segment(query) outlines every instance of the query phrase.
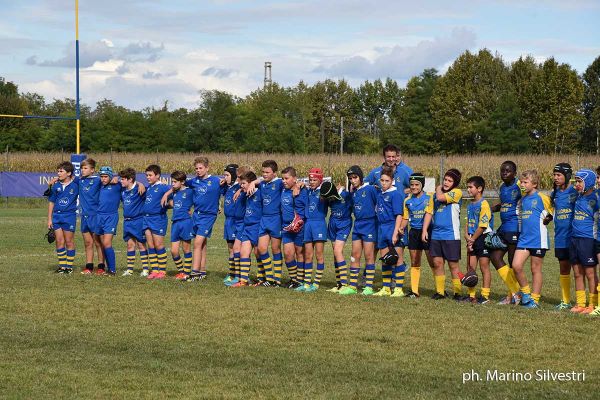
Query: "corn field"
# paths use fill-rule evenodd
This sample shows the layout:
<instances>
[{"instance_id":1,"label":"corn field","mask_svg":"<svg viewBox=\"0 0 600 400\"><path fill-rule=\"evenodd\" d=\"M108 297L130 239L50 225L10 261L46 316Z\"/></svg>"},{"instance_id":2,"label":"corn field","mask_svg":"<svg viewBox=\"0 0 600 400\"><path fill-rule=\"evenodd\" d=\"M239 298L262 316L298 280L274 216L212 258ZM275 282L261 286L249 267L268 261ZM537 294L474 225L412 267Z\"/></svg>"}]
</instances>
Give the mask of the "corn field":
<instances>
[{"instance_id":1,"label":"corn field","mask_svg":"<svg viewBox=\"0 0 600 400\"><path fill-rule=\"evenodd\" d=\"M463 184L469 176L479 175L485 178L487 189L495 189L500 185L499 170L500 164L506 160L513 160L518 166L519 171L530 169L537 169L541 176L541 189L548 189L552 188L552 167L559 162L569 162L575 170L583 167L594 169L600 164L600 158L590 155L583 156L573 155L483 155L454 155L450 156L430 155L406 155L403 160L416 172L421 172L439 181L440 172L450 168L457 168L463 173ZM280 170L290 165L296 168L300 176L306 176L310 168L317 167L322 168L326 176L331 176L335 182L344 182L346 169L352 165L359 165L366 174L373 168L381 164L382 158L379 154L365 155L301 154L237 153L209 153L201 155L209 158L211 172L221 174L226 164L233 163L252 166L255 171L260 171L261 164L264 160L273 159L278 163ZM110 164L116 172L126 167L132 167L138 171L144 171L148 164L156 163L160 165L165 175L177 169L193 174L193 158L201 154L183 153L114 153L92 153L87 155L97 161L97 167ZM2 171L43 172L52 172L61 161L70 160L70 153L13 152L4 152L2 162Z\"/></svg>"}]
</instances>

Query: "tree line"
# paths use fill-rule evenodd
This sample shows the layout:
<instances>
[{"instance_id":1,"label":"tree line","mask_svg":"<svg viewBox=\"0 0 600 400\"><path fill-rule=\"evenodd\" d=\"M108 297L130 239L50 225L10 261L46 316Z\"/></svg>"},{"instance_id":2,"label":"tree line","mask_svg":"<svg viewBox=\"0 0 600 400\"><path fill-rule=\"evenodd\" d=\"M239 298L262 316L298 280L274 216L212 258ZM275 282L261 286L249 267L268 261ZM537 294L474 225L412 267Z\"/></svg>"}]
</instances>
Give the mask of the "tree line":
<instances>
[{"instance_id":1,"label":"tree line","mask_svg":"<svg viewBox=\"0 0 600 400\"><path fill-rule=\"evenodd\" d=\"M197 109L178 108L170 110L166 101L163 107L131 110L105 98L94 107L81 106L82 151L99 152L110 150L131 152L172 151L208 152L365 153L378 152L384 143L396 143L409 154L518 153L600 153L600 57L596 58L581 76L570 66L550 58L539 64L529 55L508 64L499 55L483 49L476 53L467 51L460 55L443 75L430 68L410 79L404 89L391 79L366 81L355 89L344 80L327 80L310 85L301 81L294 87L284 87L274 83L242 98L220 90L200 91ZM0 118L0 146L15 151L75 151L74 122ZM54 99L51 103L37 93L20 93L15 84L0 77L0 114L75 116L75 99Z\"/></svg>"}]
</instances>

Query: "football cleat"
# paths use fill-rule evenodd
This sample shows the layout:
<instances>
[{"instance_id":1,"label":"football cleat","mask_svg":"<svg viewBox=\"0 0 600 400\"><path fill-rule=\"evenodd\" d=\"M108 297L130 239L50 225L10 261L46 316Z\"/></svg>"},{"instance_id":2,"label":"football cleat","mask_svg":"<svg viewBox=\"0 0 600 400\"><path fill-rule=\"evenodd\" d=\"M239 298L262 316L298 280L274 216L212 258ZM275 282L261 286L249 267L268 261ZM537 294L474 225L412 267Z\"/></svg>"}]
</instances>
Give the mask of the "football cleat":
<instances>
[{"instance_id":1,"label":"football cleat","mask_svg":"<svg viewBox=\"0 0 600 400\"><path fill-rule=\"evenodd\" d=\"M104 269L97 269L95 274L99 276L105 275L106 273Z\"/></svg>"},{"instance_id":2,"label":"football cleat","mask_svg":"<svg viewBox=\"0 0 600 400\"><path fill-rule=\"evenodd\" d=\"M580 313L581 314L590 314L594 311L595 307L592 305L589 306L584 308Z\"/></svg>"},{"instance_id":3,"label":"football cleat","mask_svg":"<svg viewBox=\"0 0 600 400\"><path fill-rule=\"evenodd\" d=\"M396 287L390 297L405 297L408 295L404 293L403 288L399 287ZM418 297L418 295L415 296ZM411 293L413 292L408 292ZM414 293L413 294L414 296Z\"/></svg>"},{"instance_id":4,"label":"football cleat","mask_svg":"<svg viewBox=\"0 0 600 400\"><path fill-rule=\"evenodd\" d=\"M365 287L362 292L361 294L364 296L370 296L375 294L374 289L373 291L372 287Z\"/></svg>"},{"instance_id":5,"label":"football cleat","mask_svg":"<svg viewBox=\"0 0 600 400\"><path fill-rule=\"evenodd\" d=\"M141 277L145 277L149 276L149 272L148 269L143 269L141 273L140 274Z\"/></svg>"},{"instance_id":6,"label":"football cleat","mask_svg":"<svg viewBox=\"0 0 600 400\"><path fill-rule=\"evenodd\" d=\"M448 297L444 294L441 294L436 292L436 293L433 294L431 298L434 300L439 300L447 298Z\"/></svg>"},{"instance_id":7,"label":"football cleat","mask_svg":"<svg viewBox=\"0 0 600 400\"><path fill-rule=\"evenodd\" d=\"M127 270L123 272L121 276L131 276L133 275L133 271L128 269Z\"/></svg>"},{"instance_id":8,"label":"football cleat","mask_svg":"<svg viewBox=\"0 0 600 400\"><path fill-rule=\"evenodd\" d=\"M338 291L339 296L340 295L353 295L357 294L357 289L354 287L350 286L346 286L342 288Z\"/></svg>"},{"instance_id":9,"label":"football cleat","mask_svg":"<svg viewBox=\"0 0 600 400\"><path fill-rule=\"evenodd\" d=\"M559 311L564 310L568 310L572 308L573 307L570 303L566 303L562 301L560 301L562 302L555 306L555 310Z\"/></svg>"},{"instance_id":10,"label":"football cleat","mask_svg":"<svg viewBox=\"0 0 600 400\"><path fill-rule=\"evenodd\" d=\"M384 287L380 289L380 290L373 294L373 296L383 297L386 296L391 296L391 289L388 287Z\"/></svg>"},{"instance_id":11,"label":"football cleat","mask_svg":"<svg viewBox=\"0 0 600 400\"><path fill-rule=\"evenodd\" d=\"M406 296L404 297L411 298L419 298L421 294L410 291L404 295ZM396 297L402 297L400 296L393 296Z\"/></svg>"},{"instance_id":12,"label":"football cleat","mask_svg":"<svg viewBox=\"0 0 600 400\"><path fill-rule=\"evenodd\" d=\"M81 274L86 275L88 275L93 274L93 270L92 269L84 268L81 272Z\"/></svg>"},{"instance_id":13,"label":"football cleat","mask_svg":"<svg viewBox=\"0 0 600 400\"><path fill-rule=\"evenodd\" d=\"M596 307L591 313L588 314L591 316L600 316L600 307Z\"/></svg>"},{"instance_id":14,"label":"football cleat","mask_svg":"<svg viewBox=\"0 0 600 400\"><path fill-rule=\"evenodd\" d=\"M229 286L230 287L234 288L245 287L249 287L248 282L244 281L239 281Z\"/></svg>"}]
</instances>

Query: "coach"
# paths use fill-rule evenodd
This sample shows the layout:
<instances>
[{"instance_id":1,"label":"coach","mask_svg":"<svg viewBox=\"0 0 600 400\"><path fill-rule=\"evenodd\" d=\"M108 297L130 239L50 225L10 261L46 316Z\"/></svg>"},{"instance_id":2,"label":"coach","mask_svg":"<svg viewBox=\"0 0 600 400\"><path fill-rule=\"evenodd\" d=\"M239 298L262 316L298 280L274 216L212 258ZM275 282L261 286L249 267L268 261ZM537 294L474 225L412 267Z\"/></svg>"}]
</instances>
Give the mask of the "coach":
<instances>
[{"instance_id":1,"label":"coach","mask_svg":"<svg viewBox=\"0 0 600 400\"><path fill-rule=\"evenodd\" d=\"M364 181L372 185L379 187L379 181L383 167L391 167L394 171L394 185L398 188L402 188L406 194L409 190L409 178L413 171L410 167L403 163L403 161L400 150L398 147L392 144L389 144L384 147L382 152L384 159L383 165L372 169Z\"/></svg>"}]
</instances>

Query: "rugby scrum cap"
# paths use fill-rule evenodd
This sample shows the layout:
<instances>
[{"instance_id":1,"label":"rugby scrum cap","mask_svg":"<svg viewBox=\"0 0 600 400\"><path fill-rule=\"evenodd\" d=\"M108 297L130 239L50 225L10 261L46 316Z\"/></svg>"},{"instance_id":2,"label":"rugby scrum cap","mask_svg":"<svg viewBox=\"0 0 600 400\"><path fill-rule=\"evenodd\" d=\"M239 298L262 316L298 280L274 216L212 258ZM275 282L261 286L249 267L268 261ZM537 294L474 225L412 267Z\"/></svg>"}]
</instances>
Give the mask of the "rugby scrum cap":
<instances>
[{"instance_id":1,"label":"rugby scrum cap","mask_svg":"<svg viewBox=\"0 0 600 400\"><path fill-rule=\"evenodd\" d=\"M321 186L320 193L320 197L327 199L327 200L331 199L332 200L342 200L342 199L337 189L333 183L329 181L325 181Z\"/></svg>"},{"instance_id":2,"label":"rugby scrum cap","mask_svg":"<svg viewBox=\"0 0 600 400\"><path fill-rule=\"evenodd\" d=\"M99 174L100 176L105 175L109 177L109 179L112 179L114 175L113 169L109 166L102 166L100 169Z\"/></svg>"},{"instance_id":3,"label":"rugby scrum cap","mask_svg":"<svg viewBox=\"0 0 600 400\"><path fill-rule=\"evenodd\" d=\"M229 173L231 176L231 182L232 184L236 181L237 177L237 171L238 165L236 164L228 164L224 169L224 171Z\"/></svg>"},{"instance_id":4,"label":"rugby scrum cap","mask_svg":"<svg viewBox=\"0 0 600 400\"><path fill-rule=\"evenodd\" d=\"M553 172L557 173L555 172L561 173L564 177L565 175L565 180L568 184L572 176L573 171L571 165L568 163L559 163L554 166L553 171Z\"/></svg>"},{"instance_id":5,"label":"rugby scrum cap","mask_svg":"<svg viewBox=\"0 0 600 400\"><path fill-rule=\"evenodd\" d=\"M357 165L353 165L348 169L346 173L348 177L352 176L353 175L357 175L359 178L361 182L362 182L364 178L364 174L361 168Z\"/></svg>"},{"instance_id":6,"label":"rugby scrum cap","mask_svg":"<svg viewBox=\"0 0 600 400\"><path fill-rule=\"evenodd\" d=\"M318 168L311 168L309 172L309 178L318 179L321 183L323 180L323 174L322 169Z\"/></svg>"},{"instance_id":7,"label":"rugby scrum cap","mask_svg":"<svg viewBox=\"0 0 600 400\"><path fill-rule=\"evenodd\" d=\"M587 169L581 169L575 173L575 178L578 179L582 180L584 184L584 188L583 190L584 192L594 187L595 185L596 179L596 175L593 170Z\"/></svg>"},{"instance_id":8,"label":"rugby scrum cap","mask_svg":"<svg viewBox=\"0 0 600 400\"><path fill-rule=\"evenodd\" d=\"M459 186L461 179L462 175L460 171L456 169L452 168L447 171L446 172L444 176L448 176L452 178L454 183L453 182L453 186L449 189L451 190Z\"/></svg>"},{"instance_id":9,"label":"rugby scrum cap","mask_svg":"<svg viewBox=\"0 0 600 400\"><path fill-rule=\"evenodd\" d=\"M421 185L421 189L423 189L425 184L425 178L424 174L420 173L417 172L412 174L409 179L410 182L415 181L419 182Z\"/></svg>"}]
</instances>

